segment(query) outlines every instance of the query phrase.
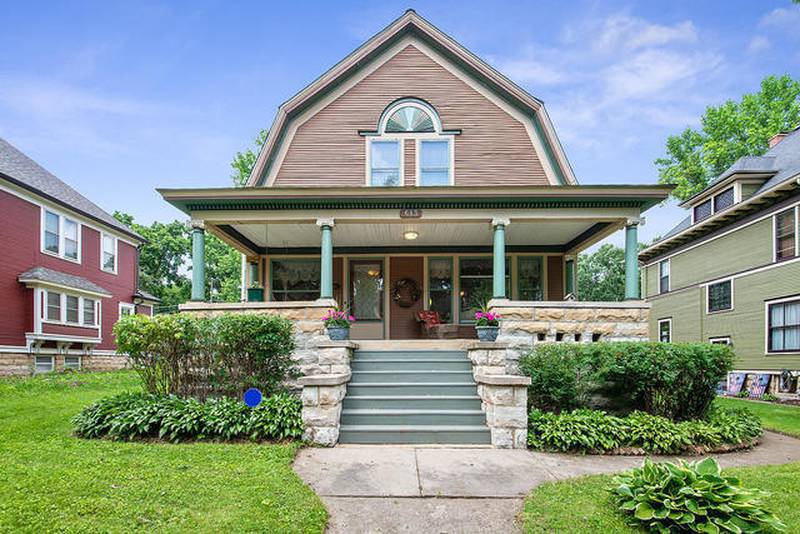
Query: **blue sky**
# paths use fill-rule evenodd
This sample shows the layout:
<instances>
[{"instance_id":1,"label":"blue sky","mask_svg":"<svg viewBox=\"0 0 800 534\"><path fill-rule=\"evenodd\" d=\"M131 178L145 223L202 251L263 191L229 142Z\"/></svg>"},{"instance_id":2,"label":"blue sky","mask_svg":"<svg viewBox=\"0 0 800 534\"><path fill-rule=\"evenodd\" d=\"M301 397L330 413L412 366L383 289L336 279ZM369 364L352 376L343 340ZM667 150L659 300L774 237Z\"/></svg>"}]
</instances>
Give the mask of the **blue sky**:
<instances>
[{"instance_id":1,"label":"blue sky","mask_svg":"<svg viewBox=\"0 0 800 534\"><path fill-rule=\"evenodd\" d=\"M154 187L229 186L231 156L248 145L259 129L270 125L277 106L403 12L409 6L544 101L581 183L656 183L657 175L653 160L662 154L665 137L697 122L705 107L756 89L763 75L788 73L800 78L800 7L787 0L624 2L615 1L467 2L236 2L214 1L170 2L0 2L0 134L107 210L124 210L143 222L171 219L182 215L159 198ZM667 231L682 215L682 210L670 205L651 210L641 236L644 241Z\"/></svg>"}]
</instances>

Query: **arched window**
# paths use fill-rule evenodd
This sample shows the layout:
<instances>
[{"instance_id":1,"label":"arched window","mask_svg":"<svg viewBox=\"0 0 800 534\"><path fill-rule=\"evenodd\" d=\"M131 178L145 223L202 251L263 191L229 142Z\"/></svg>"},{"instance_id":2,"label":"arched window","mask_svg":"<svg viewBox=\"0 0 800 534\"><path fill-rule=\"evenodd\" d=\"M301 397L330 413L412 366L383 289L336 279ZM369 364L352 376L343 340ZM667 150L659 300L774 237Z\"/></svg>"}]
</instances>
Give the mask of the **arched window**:
<instances>
[{"instance_id":1,"label":"arched window","mask_svg":"<svg viewBox=\"0 0 800 534\"><path fill-rule=\"evenodd\" d=\"M439 117L434 108L426 102L413 98L406 98L394 102L386 108L379 119L377 131L368 134L368 146L367 185L380 187L409 185L426 186L453 185L453 135L458 132L443 131ZM415 144L415 168L404 169L406 145L412 140ZM415 176L404 176L412 172Z\"/></svg>"}]
</instances>

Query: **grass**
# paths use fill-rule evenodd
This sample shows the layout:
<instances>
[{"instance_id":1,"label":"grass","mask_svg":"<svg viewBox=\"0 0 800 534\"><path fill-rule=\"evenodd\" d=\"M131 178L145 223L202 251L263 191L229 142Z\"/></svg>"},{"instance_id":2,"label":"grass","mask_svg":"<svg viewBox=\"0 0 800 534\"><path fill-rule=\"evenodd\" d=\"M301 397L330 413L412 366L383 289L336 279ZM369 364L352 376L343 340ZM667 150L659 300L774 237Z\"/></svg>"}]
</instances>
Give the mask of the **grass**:
<instances>
[{"instance_id":1,"label":"grass","mask_svg":"<svg viewBox=\"0 0 800 534\"><path fill-rule=\"evenodd\" d=\"M788 405L780 405L775 403L755 402L749 401L745 399L729 398L718 398L717 401L721 406L731 406L740 407L745 406L760 417L765 428L800 438L800 407Z\"/></svg>"},{"instance_id":2,"label":"grass","mask_svg":"<svg viewBox=\"0 0 800 534\"><path fill-rule=\"evenodd\" d=\"M618 512L605 488L611 485L612 475L598 475L541 485L526 498L523 515L525 533L560 533L609 532L621 533L628 532L643 532L625 525L623 514ZM800 525L800 509L797 505L797 496L800 491L800 462L777 466L756 466L724 470L726 475L740 477L746 487L759 488L772 493L765 501L766 508L775 513L787 525Z\"/></svg>"},{"instance_id":3,"label":"grass","mask_svg":"<svg viewBox=\"0 0 800 534\"><path fill-rule=\"evenodd\" d=\"M70 420L82 407L104 396L139 387L133 372L44 375L28 379L0 379L0 531L120 532L124 531L199 532L236 531L323 532L328 515L319 498L292 472L291 465L299 444L150 444L78 439L72 436Z\"/></svg>"},{"instance_id":4,"label":"grass","mask_svg":"<svg viewBox=\"0 0 800 534\"><path fill-rule=\"evenodd\" d=\"M605 488L611 485L612 475L598 475L545 484L538 487L526 498L523 516L525 533L560 532L642 532L626 525L622 514L618 512ZM771 496L765 500L767 508L774 512L787 525L800 525L800 509L797 505L797 496L800 492L800 462L783 465L743 467L725 470L725 474L740 477L745 486L757 488L770 492ZM765 428L800 437L800 407L754 402L742 399L720 398L716 401L723 406L745 406L760 416Z\"/></svg>"}]
</instances>

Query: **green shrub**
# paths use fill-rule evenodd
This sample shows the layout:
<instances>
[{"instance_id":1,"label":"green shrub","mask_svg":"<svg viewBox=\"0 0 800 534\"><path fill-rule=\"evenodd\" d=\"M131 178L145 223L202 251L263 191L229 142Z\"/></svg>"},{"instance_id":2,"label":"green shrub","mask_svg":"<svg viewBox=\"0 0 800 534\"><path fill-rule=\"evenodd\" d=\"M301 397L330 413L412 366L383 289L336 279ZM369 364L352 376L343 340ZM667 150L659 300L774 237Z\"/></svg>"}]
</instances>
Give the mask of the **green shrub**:
<instances>
[{"instance_id":1,"label":"green shrub","mask_svg":"<svg viewBox=\"0 0 800 534\"><path fill-rule=\"evenodd\" d=\"M557 411L588 406L589 398L595 392L625 406L627 410L638 410L676 420L700 419L706 415L715 396L717 383L725 378L733 363L733 354L730 346L704 343L609 342L603 343L571 344L567 343L536 345L532 351L520 360L520 369L533 380L529 389L529 398L533 407Z\"/></svg>"},{"instance_id":2,"label":"green shrub","mask_svg":"<svg viewBox=\"0 0 800 534\"><path fill-rule=\"evenodd\" d=\"M82 410L73 420L74 432L79 436L87 438L106 437L117 440L128 440L158 438L174 442L205 439L226 440L250 439L255 440L280 440L302 436L301 402L296 396L282 392L267 398L256 408L249 408L241 402L230 398L215 398L203 403L193 398L183 398L175 396L161 396L144 393L125 393L100 400Z\"/></svg>"},{"instance_id":3,"label":"green shrub","mask_svg":"<svg viewBox=\"0 0 800 534\"><path fill-rule=\"evenodd\" d=\"M614 477L614 487L609 489L620 510L626 514L630 525L636 527L643 527L653 532L670 532L687 531L707 533L784 531L785 527L776 516L763 507L764 492L753 489L744 489L739 479L732 477L723 477L715 459L709 458L699 462L654 463L649 459L645 459L643 466Z\"/></svg>"},{"instance_id":4,"label":"green shrub","mask_svg":"<svg viewBox=\"0 0 800 534\"><path fill-rule=\"evenodd\" d=\"M259 387L266 396L279 391L286 380L297 376L298 372L291 357L294 346L291 322L279 315L227 314L211 318L199 318L184 314L149 316L133 315L122 318L113 328L119 350L129 354L131 365L141 377L145 391L155 395L175 395L202 399L215 396L239 397L248 387Z\"/></svg>"},{"instance_id":5,"label":"green shrub","mask_svg":"<svg viewBox=\"0 0 800 534\"><path fill-rule=\"evenodd\" d=\"M531 377L531 384L528 390L528 400L531 405L543 410L559 412L586 406L590 395L596 385L596 373L586 353L579 344L551 344L537 345L536 349L521 358L519 364L522 374Z\"/></svg>"},{"instance_id":6,"label":"green shrub","mask_svg":"<svg viewBox=\"0 0 800 534\"><path fill-rule=\"evenodd\" d=\"M745 409L715 409L706 419L678 422L641 412L634 412L625 417L616 417L597 410L580 409L559 414L533 409L529 416L528 444L535 449L581 452L603 452L626 447L637 448L653 454L674 454L691 451L693 446L717 447L721 445L748 445L762 433L760 419Z\"/></svg>"}]
</instances>

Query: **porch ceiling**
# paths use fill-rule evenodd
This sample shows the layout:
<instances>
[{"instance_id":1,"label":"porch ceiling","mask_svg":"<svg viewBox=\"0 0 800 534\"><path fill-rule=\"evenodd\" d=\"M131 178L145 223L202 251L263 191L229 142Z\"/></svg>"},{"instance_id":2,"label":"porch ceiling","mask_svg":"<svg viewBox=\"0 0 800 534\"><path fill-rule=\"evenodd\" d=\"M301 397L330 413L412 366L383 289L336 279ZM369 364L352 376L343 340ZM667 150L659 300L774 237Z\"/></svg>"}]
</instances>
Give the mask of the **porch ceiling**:
<instances>
[{"instance_id":1,"label":"porch ceiling","mask_svg":"<svg viewBox=\"0 0 800 534\"><path fill-rule=\"evenodd\" d=\"M426 222L418 220L392 223L337 222L334 231L334 248L355 250L363 248L390 247L395 249L429 247L492 247L492 226L486 222ZM540 251L566 252L597 235L604 235L618 228L618 224L593 220L513 221L506 229L506 245L510 250L527 248ZM282 223L249 223L239 222L226 225L218 225L219 230L227 234L230 238L245 242L249 248L259 248L258 252L282 249L318 249L320 245L320 231L316 225L290 222ZM403 239L406 231L414 231L419 234L416 240Z\"/></svg>"}]
</instances>

